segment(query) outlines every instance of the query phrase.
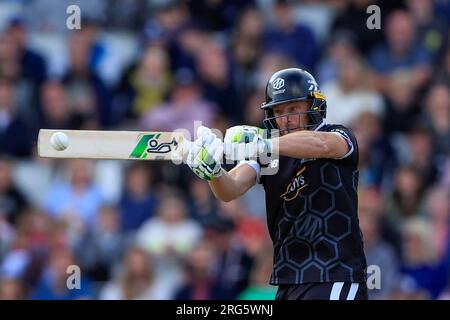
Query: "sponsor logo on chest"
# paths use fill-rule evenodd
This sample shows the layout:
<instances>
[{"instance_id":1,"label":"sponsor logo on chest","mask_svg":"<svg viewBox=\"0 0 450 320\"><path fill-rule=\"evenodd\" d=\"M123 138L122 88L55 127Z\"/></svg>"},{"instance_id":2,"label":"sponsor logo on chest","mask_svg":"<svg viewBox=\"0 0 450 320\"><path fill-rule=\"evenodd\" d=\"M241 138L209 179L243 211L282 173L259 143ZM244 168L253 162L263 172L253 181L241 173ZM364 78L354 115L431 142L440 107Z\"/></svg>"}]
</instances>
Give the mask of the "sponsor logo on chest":
<instances>
[{"instance_id":1,"label":"sponsor logo on chest","mask_svg":"<svg viewBox=\"0 0 450 320\"><path fill-rule=\"evenodd\" d=\"M290 201L294 199L299 195L301 190L305 187L307 186L304 175L303 174L307 167L303 167L297 172L295 176L290 182L287 187L285 191L280 197L281 197L286 201Z\"/></svg>"}]
</instances>

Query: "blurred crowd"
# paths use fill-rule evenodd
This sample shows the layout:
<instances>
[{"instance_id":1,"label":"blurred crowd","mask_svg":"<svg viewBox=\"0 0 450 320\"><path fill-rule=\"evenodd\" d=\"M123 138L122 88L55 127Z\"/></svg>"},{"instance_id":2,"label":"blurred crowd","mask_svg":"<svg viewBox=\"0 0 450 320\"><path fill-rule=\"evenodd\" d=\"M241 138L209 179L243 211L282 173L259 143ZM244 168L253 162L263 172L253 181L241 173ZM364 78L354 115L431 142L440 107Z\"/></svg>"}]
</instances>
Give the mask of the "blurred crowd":
<instances>
[{"instance_id":1,"label":"blurred crowd","mask_svg":"<svg viewBox=\"0 0 450 320\"><path fill-rule=\"evenodd\" d=\"M266 227L263 188L256 186L240 199L227 203L217 202L206 184L182 166L159 162L52 160L39 158L35 152L39 128L170 131L181 127L193 134L195 120L224 132L228 127L239 124L262 126L265 83L273 72L286 67L302 67L314 74L328 100L327 122L344 124L353 130L359 142L359 216L368 263L379 267L382 287L368 291L372 299L450 299L450 0L377 1L373 0L247 0L124 0L0 0L0 299L273 299L277 288L267 285L272 267L272 248ZM77 3L81 10L81 30L67 30L67 6ZM374 3L381 8L381 29L368 29L366 8ZM80 289L67 289L67 266L78 265L81 271Z\"/></svg>"}]
</instances>

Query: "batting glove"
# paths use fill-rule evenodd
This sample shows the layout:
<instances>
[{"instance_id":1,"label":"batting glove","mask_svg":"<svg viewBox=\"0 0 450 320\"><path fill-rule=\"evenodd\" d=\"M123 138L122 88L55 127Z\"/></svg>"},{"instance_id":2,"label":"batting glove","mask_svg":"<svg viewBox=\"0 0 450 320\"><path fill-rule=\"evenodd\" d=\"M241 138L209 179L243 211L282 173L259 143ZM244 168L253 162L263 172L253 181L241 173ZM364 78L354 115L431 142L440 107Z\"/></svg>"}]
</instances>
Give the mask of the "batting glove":
<instances>
[{"instance_id":1,"label":"batting glove","mask_svg":"<svg viewBox=\"0 0 450 320\"><path fill-rule=\"evenodd\" d=\"M221 164L223 156L223 142L207 127L202 126L197 129L197 139L192 144L189 151L187 159L187 163L191 170L201 179L209 181L222 175L222 171Z\"/></svg>"},{"instance_id":2,"label":"batting glove","mask_svg":"<svg viewBox=\"0 0 450 320\"><path fill-rule=\"evenodd\" d=\"M224 139L224 146L226 158L234 161L237 160L241 160L254 159L263 154L270 153L272 152L273 146L271 140L263 138L265 130L257 127L244 125L242 126L235 126L228 129Z\"/></svg>"}]
</instances>

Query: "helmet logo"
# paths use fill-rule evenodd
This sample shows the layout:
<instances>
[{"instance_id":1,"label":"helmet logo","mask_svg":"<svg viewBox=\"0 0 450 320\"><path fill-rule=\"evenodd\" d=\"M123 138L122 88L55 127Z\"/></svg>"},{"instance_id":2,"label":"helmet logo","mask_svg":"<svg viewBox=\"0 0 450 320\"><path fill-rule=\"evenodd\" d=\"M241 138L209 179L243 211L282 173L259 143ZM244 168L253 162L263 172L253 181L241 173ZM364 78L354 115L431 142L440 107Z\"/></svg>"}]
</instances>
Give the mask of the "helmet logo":
<instances>
[{"instance_id":1,"label":"helmet logo","mask_svg":"<svg viewBox=\"0 0 450 320\"><path fill-rule=\"evenodd\" d=\"M284 79L280 78L278 78L274 80L272 84L273 88L273 89L277 90L282 88L284 85Z\"/></svg>"},{"instance_id":2,"label":"helmet logo","mask_svg":"<svg viewBox=\"0 0 450 320\"><path fill-rule=\"evenodd\" d=\"M309 81L307 81L309 85L310 83L309 89L307 90L312 91L318 91L318 85L316 81L314 80L308 80Z\"/></svg>"}]
</instances>

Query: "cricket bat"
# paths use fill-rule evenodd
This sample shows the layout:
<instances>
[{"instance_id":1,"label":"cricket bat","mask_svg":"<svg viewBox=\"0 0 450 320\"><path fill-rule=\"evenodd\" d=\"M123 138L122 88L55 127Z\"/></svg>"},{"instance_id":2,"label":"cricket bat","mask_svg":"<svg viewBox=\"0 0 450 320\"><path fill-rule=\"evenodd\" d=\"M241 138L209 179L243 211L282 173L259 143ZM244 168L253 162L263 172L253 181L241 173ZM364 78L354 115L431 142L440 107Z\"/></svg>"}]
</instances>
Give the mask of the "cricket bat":
<instances>
[{"instance_id":1,"label":"cricket bat","mask_svg":"<svg viewBox=\"0 0 450 320\"><path fill-rule=\"evenodd\" d=\"M186 141L182 132L150 132L83 130L58 130L40 129L38 139L38 156L45 158L65 158L88 159L132 160L181 160L183 155L183 147ZM55 135L60 138L63 136L62 143L55 143Z\"/></svg>"}]
</instances>

